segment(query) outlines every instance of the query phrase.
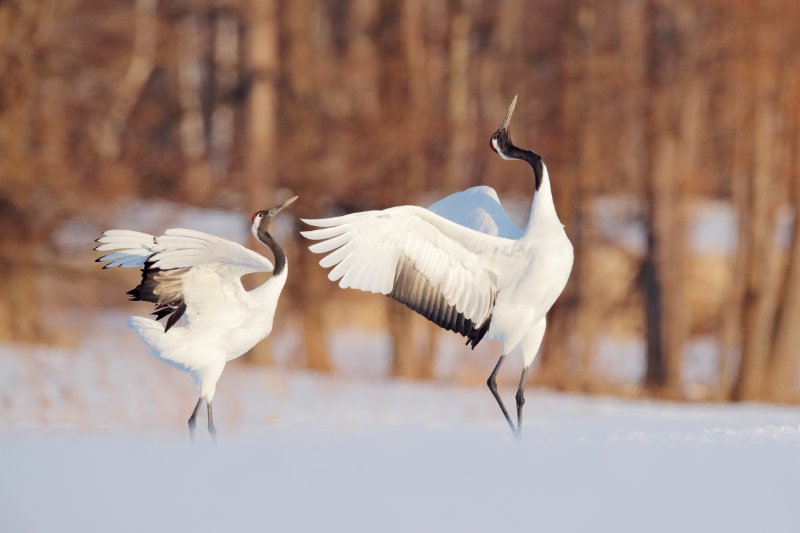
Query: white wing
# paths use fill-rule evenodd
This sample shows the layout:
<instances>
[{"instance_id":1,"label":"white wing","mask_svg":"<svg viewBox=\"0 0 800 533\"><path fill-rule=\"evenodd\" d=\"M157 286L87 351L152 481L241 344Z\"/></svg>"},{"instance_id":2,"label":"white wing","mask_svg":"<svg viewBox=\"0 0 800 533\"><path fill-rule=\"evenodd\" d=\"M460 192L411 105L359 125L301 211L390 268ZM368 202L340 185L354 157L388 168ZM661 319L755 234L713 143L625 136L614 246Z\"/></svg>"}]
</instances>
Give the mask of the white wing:
<instances>
[{"instance_id":1,"label":"white wing","mask_svg":"<svg viewBox=\"0 0 800 533\"><path fill-rule=\"evenodd\" d=\"M256 272L271 272L274 267L267 258L234 242L201 232L187 229L169 229L159 237L139 232L127 230L106 230L96 242L101 243L94 250L112 252L97 259L98 262L111 261L102 268L121 267L144 267L146 262L153 263L152 267L164 270L211 265L227 266L234 272L242 272L238 275Z\"/></svg>"},{"instance_id":2,"label":"white wing","mask_svg":"<svg viewBox=\"0 0 800 533\"><path fill-rule=\"evenodd\" d=\"M216 328L221 331L242 326L248 317L250 299L241 283L241 277L231 274L230 270L207 266L201 266L184 271L181 277L182 297L186 307L186 315L188 322L194 326Z\"/></svg>"},{"instance_id":3,"label":"white wing","mask_svg":"<svg viewBox=\"0 0 800 533\"><path fill-rule=\"evenodd\" d=\"M97 261L111 261L104 268L117 266L126 267L141 267L143 271L141 283L129 293L136 300L148 301L156 305L154 313L159 319L168 317L166 331L186 312L190 322L203 318L213 322L237 320L235 309L244 302L244 291L240 279L242 275L255 272L271 272L274 266L267 258L236 243L198 231L183 229L169 229L163 235L156 237L147 234L126 230L107 230L98 241L97 251L112 251Z\"/></svg>"},{"instance_id":4,"label":"white wing","mask_svg":"<svg viewBox=\"0 0 800 533\"><path fill-rule=\"evenodd\" d=\"M153 267L162 269L185 268L208 265L224 265L240 275L257 272L271 272L274 268L271 262L265 257L237 243L198 231L186 229L168 229L163 235L156 238L156 243L152 250L154 254L151 259L154 263Z\"/></svg>"},{"instance_id":5,"label":"white wing","mask_svg":"<svg viewBox=\"0 0 800 533\"><path fill-rule=\"evenodd\" d=\"M328 254L319 263L324 267L334 267L328 277L333 281L339 280L340 287L385 294L404 304L442 327L463 334L474 347L488 330L495 298L500 286L518 265L512 254L514 241L477 232L416 206L401 206L379 211L362 212L329 219L304 220L307 224L324 229L301 232L306 238L324 241L310 246L311 252Z\"/></svg>"},{"instance_id":6,"label":"white wing","mask_svg":"<svg viewBox=\"0 0 800 533\"><path fill-rule=\"evenodd\" d=\"M153 235L129 230L107 230L95 241L101 244L94 249L100 251L113 251L95 260L99 262L110 261L102 268L121 267L144 267L146 261L153 253L152 249L156 239Z\"/></svg>"},{"instance_id":7,"label":"white wing","mask_svg":"<svg viewBox=\"0 0 800 533\"><path fill-rule=\"evenodd\" d=\"M502 206L495 190L488 186L476 186L463 191L454 193L436 202L428 207L430 211L461 225L486 234L503 237L510 239L518 239L523 235L523 231L511 220Z\"/></svg>"}]
</instances>

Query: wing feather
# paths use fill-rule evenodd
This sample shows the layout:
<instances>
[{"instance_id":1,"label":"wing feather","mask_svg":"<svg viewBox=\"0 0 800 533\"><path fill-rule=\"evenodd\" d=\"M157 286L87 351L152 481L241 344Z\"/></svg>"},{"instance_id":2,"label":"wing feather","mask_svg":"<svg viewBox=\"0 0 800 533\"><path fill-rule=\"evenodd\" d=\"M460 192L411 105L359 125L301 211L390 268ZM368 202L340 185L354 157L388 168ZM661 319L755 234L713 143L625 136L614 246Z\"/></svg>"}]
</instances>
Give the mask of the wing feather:
<instances>
[{"instance_id":1,"label":"wing feather","mask_svg":"<svg viewBox=\"0 0 800 533\"><path fill-rule=\"evenodd\" d=\"M346 229L339 235L311 246L310 250L315 253L326 253L339 247L348 242L347 229Z\"/></svg>"},{"instance_id":2,"label":"wing feather","mask_svg":"<svg viewBox=\"0 0 800 533\"><path fill-rule=\"evenodd\" d=\"M152 253L151 249L155 242L155 237L149 234L127 230L107 230L96 242L100 244L94 250L111 252L96 259L97 262L110 262L102 268L123 267L143 267L147 259Z\"/></svg>"},{"instance_id":3,"label":"wing feather","mask_svg":"<svg viewBox=\"0 0 800 533\"><path fill-rule=\"evenodd\" d=\"M309 236L309 238L316 240L329 239L337 236L347 231L347 225L337 226L315 230L311 230L306 232Z\"/></svg>"},{"instance_id":4,"label":"wing feather","mask_svg":"<svg viewBox=\"0 0 800 533\"><path fill-rule=\"evenodd\" d=\"M325 257L320 261L320 265L324 268L328 268L339 263L347 257L351 252L353 246L348 243L335 250Z\"/></svg>"},{"instance_id":5,"label":"wing feather","mask_svg":"<svg viewBox=\"0 0 800 533\"><path fill-rule=\"evenodd\" d=\"M476 186L463 191L456 192L436 202L428 207L430 211L465 227L487 234L513 239L517 239L522 236L523 232L510 218L502 206L495 190L488 186Z\"/></svg>"},{"instance_id":6,"label":"wing feather","mask_svg":"<svg viewBox=\"0 0 800 533\"><path fill-rule=\"evenodd\" d=\"M340 287L385 294L409 307L442 327L463 334L474 347L488 330L495 298L506 271L515 266L512 250L515 241L471 230L418 206L402 206L385 210L354 213L340 217L305 221L308 225L324 229L301 232L308 239L321 241L308 247L312 252L326 254L319 263L324 267L333 269L327 274L330 280L339 282Z\"/></svg>"},{"instance_id":7,"label":"wing feather","mask_svg":"<svg viewBox=\"0 0 800 533\"><path fill-rule=\"evenodd\" d=\"M274 268L271 262L265 257L237 243L198 231L178 228L167 230L163 235L156 238L156 244L153 248L154 255L152 259L156 267L164 269L175 268L186 268L209 265L217 265L230 267L232 273L240 276L248 273L261 272L271 272Z\"/></svg>"},{"instance_id":8,"label":"wing feather","mask_svg":"<svg viewBox=\"0 0 800 533\"><path fill-rule=\"evenodd\" d=\"M267 258L236 243L208 234L193 230L177 228L168 230L158 237L144 233L128 230L107 230L98 240L96 250L111 252L100 257L97 261L108 262L103 268L120 267L140 267L142 271L142 281L128 293L132 299L146 301L156 304L153 313L159 319L167 317L166 332L185 314L191 322L201 315L206 319L225 320L236 318L225 316L218 316L221 302L239 298L244 291L240 279L242 275L255 272L271 272L274 266Z\"/></svg>"}]
</instances>

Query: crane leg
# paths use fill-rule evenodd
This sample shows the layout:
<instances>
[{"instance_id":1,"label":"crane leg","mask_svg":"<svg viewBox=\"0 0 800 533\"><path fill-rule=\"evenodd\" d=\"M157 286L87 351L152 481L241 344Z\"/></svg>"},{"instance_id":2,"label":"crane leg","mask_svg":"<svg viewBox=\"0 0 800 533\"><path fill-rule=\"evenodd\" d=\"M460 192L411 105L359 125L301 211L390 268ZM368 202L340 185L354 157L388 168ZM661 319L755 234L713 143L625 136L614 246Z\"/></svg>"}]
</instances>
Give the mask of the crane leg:
<instances>
[{"instance_id":1,"label":"crane leg","mask_svg":"<svg viewBox=\"0 0 800 533\"><path fill-rule=\"evenodd\" d=\"M522 409L525 403L524 392L525 383L528 371L530 367L528 366L523 368L516 396L517 414L517 429L515 433L517 439L521 439L521 432L522 428L521 424L522 420Z\"/></svg>"},{"instance_id":2,"label":"crane leg","mask_svg":"<svg viewBox=\"0 0 800 533\"><path fill-rule=\"evenodd\" d=\"M196 418L202 404L202 398L203 397L199 398L193 411L188 421L188 424L190 435L191 440L194 441L196 422Z\"/></svg>"},{"instance_id":3,"label":"crane leg","mask_svg":"<svg viewBox=\"0 0 800 533\"><path fill-rule=\"evenodd\" d=\"M212 406L212 402L207 402L208 427L208 431L212 441L216 441L216 436L217 432L214 425L213 421Z\"/></svg>"},{"instance_id":4,"label":"crane leg","mask_svg":"<svg viewBox=\"0 0 800 533\"><path fill-rule=\"evenodd\" d=\"M517 433L516 429L501 398L498 393L496 385L496 376L505 358L506 354L502 354L488 379L487 384L491 392L502 411L503 414L512 432L516 435Z\"/></svg>"}]
</instances>

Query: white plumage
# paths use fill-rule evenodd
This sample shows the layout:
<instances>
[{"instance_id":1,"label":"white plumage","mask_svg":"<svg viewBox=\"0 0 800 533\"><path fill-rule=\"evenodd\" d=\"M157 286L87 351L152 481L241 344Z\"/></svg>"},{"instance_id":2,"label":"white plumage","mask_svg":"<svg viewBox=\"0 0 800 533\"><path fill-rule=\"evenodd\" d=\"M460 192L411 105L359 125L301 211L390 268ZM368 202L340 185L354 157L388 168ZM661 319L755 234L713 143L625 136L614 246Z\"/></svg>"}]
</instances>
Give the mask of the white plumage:
<instances>
[{"instance_id":1,"label":"white plumage","mask_svg":"<svg viewBox=\"0 0 800 533\"><path fill-rule=\"evenodd\" d=\"M502 206L495 190L491 187L482 185L473 187L466 190L453 193L429 206L428 210L461 225L489 235L504 237L510 239L519 239L525 231L511 220Z\"/></svg>"},{"instance_id":2,"label":"white plumage","mask_svg":"<svg viewBox=\"0 0 800 533\"><path fill-rule=\"evenodd\" d=\"M312 252L327 254L319 263L326 268L333 267L328 277L342 287L389 295L442 327L462 334L473 347L485 337L502 342L502 353L488 383L512 430L519 435L525 376L541 345L546 323L546 314L565 287L573 262L573 249L555 212L547 169L540 157L532 152L518 148L511 143L508 126L516 101L516 96L501 126L491 137L491 147L504 159L515 159L527 161L534 171L536 189L528 225L524 230L513 224L501 205L495 191L489 187L476 187L446 197L426 209L418 206L400 206L378 211L359 212L328 219L304 220L308 224L322 229L303 232L304 237L321 241L309 247ZM495 377L504 357L519 345L522 349L523 370L517 396L517 428L512 422L496 390Z\"/></svg>"},{"instance_id":3,"label":"white plumage","mask_svg":"<svg viewBox=\"0 0 800 533\"><path fill-rule=\"evenodd\" d=\"M157 358L192 375L199 386L199 399L189 421L190 431L193 435L196 415L203 401L207 403L210 435L215 436L211 406L219 379L227 362L240 356L270 333L278 300L287 278L288 268L283 251L268 233L268 224L277 213L294 201L295 197L274 208L256 213L253 217L252 229L256 236L275 254L276 266L263 256L236 243L202 232L186 229L169 229L159 236L128 230L107 230L98 240L97 251L110 252L96 260L109 262L102 268L121 267L142 267L142 283L130 292L134 299L153 302L157 319L167 318L166 326L157 320L141 317L130 317L129 324ZM267 281L253 290L244 290L240 276L257 272L274 272Z\"/></svg>"}]
</instances>

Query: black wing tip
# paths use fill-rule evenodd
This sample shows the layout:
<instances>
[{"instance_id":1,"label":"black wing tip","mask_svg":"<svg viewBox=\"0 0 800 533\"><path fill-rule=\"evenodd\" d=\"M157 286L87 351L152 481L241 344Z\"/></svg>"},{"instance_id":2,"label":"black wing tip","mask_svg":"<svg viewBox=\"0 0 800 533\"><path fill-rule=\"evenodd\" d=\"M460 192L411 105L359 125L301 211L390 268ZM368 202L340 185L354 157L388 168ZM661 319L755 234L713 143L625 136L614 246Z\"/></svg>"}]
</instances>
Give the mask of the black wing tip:
<instances>
[{"instance_id":1,"label":"black wing tip","mask_svg":"<svg viewBox=\"0 0 800 533\"><path fill-rule=\"evenodd\" d=\"M491 320L491 316L485 320L483 324L478 328L470 319L465 318L463 314L459 312L453 307L449 307L444 315L433 312L429 312L417 306L414 302L406 301L398 298L394 295L390 295L396 301L400 303L446 331L451 331L460 335L466 338L465 345L469 345L473 350L482 340L488 331Z\"/></svg>"},{"instance_id":2,"label":"black wing tip","mask_svg":"<svg viewBox=\"0 0 800 533\"><path fill-rule=\"evenodd\" d=\"M478 328L474 328L470 331L468 335L465 335L467 338L465 345L468 345L474 350L476 346L480 343L488 331L491 321L492 316L489 316L483 324Z\"/></svg>"},{"instance_id":3,"label":"black wing tip","mask_svg":"<svg viewBox=\"0 0 800 533\"><path fill-rule=\"evenodd\" d=\"M168 320L165 329L165 333L182 317L186 309L186 305L185 302L181 302L181 303L178 307L174 309L170 309L171 315Z\"/></svg>"},{"instance_id":4,"label":"black wing tip","mask_svg":"<svg viewBox=\"0 0 800 533\"><path fill-rule=\"evenodd\" d=\"M395 276L394 288L388 296L414 311L443 329L457 333L467 338L466 344L475 347L487 333L491 319L491 315L478 326L445 300L439 289L432 286L427 278L418 271L411 262L406 260L399 263Z\"/></svg>"}]
</instances>

